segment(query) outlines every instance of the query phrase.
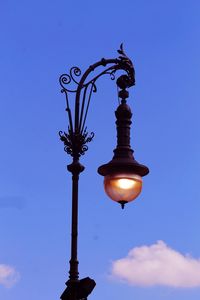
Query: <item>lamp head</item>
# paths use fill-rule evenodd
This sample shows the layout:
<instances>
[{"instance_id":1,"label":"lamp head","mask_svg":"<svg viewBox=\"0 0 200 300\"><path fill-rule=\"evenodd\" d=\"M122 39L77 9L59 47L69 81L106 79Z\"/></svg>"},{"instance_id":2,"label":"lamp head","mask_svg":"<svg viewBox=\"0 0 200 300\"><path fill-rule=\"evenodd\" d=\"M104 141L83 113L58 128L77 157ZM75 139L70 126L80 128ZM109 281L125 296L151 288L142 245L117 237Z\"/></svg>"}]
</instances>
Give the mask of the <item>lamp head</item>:
<instances>
[{"instance_id":1,"label":"lamp head","mask_svg":"<svg viewBox=\"0 0 200 300\"><path fill-rule=\"evenodd\" d=\"M103 165L98 168L98 173L104 177L104 188L107 195L114 201L120 203L123 209L126 203L134 200L140 193L142 189L142 177L149 173L149 168L141 164L136 161L133 155L133 151L130 145L130 131L131 119L132 115L130 107L126 104L126 100L123 98L121 103L118 107L115 113L116 117L117 133L117 146L114 151L114 155L112 160L108 163ZM125 90L121 90L120 93L126 96Z\"/></svg>"},{"instance_id":2,"label":"lamp head","mask_svg":"<svg viewBox=\"0 0 200 300\"><path fill-rule=\"evenodd\" d=\"M127 159L116 157L107 164L103 165L98 168L98 173L104 177L104 188L106 193L112 200L117 202L121 204L123 209L125 204L132 201L136 199L139 195L142 189L142 177L149 173L149 169L145 166L138 163L133 157L127 157Z\"/></svg>"}]
</instances>

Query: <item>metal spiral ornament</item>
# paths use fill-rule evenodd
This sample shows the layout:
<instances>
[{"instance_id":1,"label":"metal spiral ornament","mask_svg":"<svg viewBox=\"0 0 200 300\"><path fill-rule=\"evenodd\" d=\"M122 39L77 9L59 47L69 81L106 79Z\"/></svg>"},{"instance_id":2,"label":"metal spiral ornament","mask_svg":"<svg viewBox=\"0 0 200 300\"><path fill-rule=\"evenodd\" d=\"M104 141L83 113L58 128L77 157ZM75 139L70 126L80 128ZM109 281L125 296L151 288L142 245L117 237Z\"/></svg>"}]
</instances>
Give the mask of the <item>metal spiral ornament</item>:
<instances>
[{"instance_id":1,"label":"metal spiral ornament","mask_svg":"<svg viewBox=\"0 0 200 300\"><path fill-rule=\"evenodd\" d=\"M69 74L62 74L59 79L60 86L62 87L61 93L62 92L72 92L72 93L76 92L78 87L79 83L76 78L77 77L81 76L81 71L79 67L78 67L75 66L70 69ZM74 89L68 88L68 86L70 83L74 83L77 87Z\"/></svg>"},{"instance_id":2,"label":"metal spiral ornament","mask_svg":"<svg viewBox=\"0 0 200 300\"><path fill-rule=\"evenodd\" d=\"M79 83L74 76L79 77L81 75L81 71L80 68L75 66L76 67L72 67L70 70L70 74L71 78L75 84L76 82L77 86Z\"/></svg>"}]
</instances>

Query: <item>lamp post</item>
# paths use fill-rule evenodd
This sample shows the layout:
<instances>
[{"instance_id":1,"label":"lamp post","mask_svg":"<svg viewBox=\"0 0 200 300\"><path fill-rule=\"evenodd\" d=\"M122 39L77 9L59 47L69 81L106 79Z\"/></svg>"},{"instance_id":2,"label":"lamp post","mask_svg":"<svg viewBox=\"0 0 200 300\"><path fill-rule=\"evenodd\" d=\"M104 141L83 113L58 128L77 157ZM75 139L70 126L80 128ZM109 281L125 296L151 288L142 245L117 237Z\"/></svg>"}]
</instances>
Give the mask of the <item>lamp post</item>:
<instances>
[{"instance_id":1,"label":"lamp post","mask_svg":"<svg viewBox=\"0 0 200 300\"><path fill-rule=\"evenodd\" d=\"M127 202L133 201L140 193L142 188L142 177L148 174L149 171L147 167L137 162L134 157L130 144L130 131L132 112L126 101L129 95L127 89L135 84L135 73L133 65L131 61L126 55L123 49L123 44L118 51L120 57L113 59L102 59L88 68L81 77L81 70L77 67L71 67L69 74L62 74L59 80L61 87L61 92L65 94L66 100L66 109L69 119L68 132L59 131L60 140L64 143L64 150L72 156L72 163L67 166L68 171L72 174L72 214L71 237L71 254L69 275L69 279L66 283L67 287L61 296L61 300L86 300L88 296L96 285L95 281L87 277L79 280L77 248L78 226L78 185L80 173L84 170L84 166L80 162L80 158L88 149L87 143L91 142L95 133L88 134L86 124L85 126L92 93L97 91L96 82L102 75L109 75L113 81L118 70L126 72L117 78L116 82L119 92L118 94L121 102L116 111L117 143L112 160L98 168L98 173L104 177L104 188L107 195L113 200L121 204L122 209ZM69 93L75 93L75 104L74 119L73 119L69 102ZM88 79L90 75L100 67L104 67L104 70L95 75L92 79ZM74 84L76 88L69 88L70 84Z\"/></svg>"}]
</instances>

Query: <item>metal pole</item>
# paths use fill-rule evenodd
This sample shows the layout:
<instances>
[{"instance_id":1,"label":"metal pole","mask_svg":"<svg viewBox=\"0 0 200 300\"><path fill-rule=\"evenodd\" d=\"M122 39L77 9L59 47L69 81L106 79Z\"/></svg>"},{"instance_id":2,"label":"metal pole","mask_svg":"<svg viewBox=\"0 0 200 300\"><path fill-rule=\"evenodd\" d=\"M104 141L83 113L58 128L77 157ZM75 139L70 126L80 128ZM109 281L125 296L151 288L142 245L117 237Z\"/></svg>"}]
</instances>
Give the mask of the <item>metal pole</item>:
<instances>
[{"instance_id":1,"label":"metal pole","mask_svg":"<svg viewBox=\"0 0 200 300\"><path fill-rule=\"evenodd\" d=\"M72 174L72 213L71 234L71 253L70 266L69 277L70 281L77 281L79 277L78 266L77 244L78 236L78 192L79 174L84 170L84 166L81 165L78 159L74 159L72 163L73 164L68 165L67 168Z\"/></svg>"}]
</instances>

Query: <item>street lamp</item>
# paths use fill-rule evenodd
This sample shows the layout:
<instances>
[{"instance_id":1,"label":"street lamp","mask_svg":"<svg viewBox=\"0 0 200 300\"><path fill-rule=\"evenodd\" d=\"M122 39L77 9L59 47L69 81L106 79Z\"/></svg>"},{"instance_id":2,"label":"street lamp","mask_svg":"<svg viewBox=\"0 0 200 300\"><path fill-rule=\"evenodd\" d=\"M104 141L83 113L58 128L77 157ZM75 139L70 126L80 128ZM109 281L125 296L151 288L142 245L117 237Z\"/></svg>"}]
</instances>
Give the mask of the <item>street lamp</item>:
<instances>
[{"instance_id":1,"label":"street lamp","mask_svg":"<svg viewBox=\"0 0 200 300\"><path fill-rule=\"evenodd\" d=\"M59 81L62 88L61 92L65 94L66 98L66 110L68 114L69 123L67 132L59 132L60 139L64 144L64 150L71 155L73 159L71 164L67 166L68 171L72 173L72 221L71 244L71 254L69 275L69 279L66 283L67 287L61 296L61 300L86 300L88 296L96 285L95 281L87 277L79 280L77 252L78 222L78 183L80 173L84 170L84 166L79 162L80 158L88 149L87 143L91 142L95 133L88 134L86 124L85 126L92 93L97 91L96 84L97 79L104 75L109 75L113 81L117 71L120 70L126 73L119 76L116 82L119 91L118 96L122 100L116 111L117 143L112 160L98 168L98 173L104 177L104 188L107 195L114 201L118 202L124 208L125 204L135 199L140 193L142 189L142 177L148 174L149 169L135 160L130 144L130 131L132 112L126 101L129 95L127 89L135 84L135 72L131 60L125 55L122 43L118 51L119 57L115 59L102 59L89 67L81 77L81 70L77 67L71 67L69 74L61 74ZM68 95L70 93L75 93L75 114L73 121ZM100 65L105 69L91 79L88 79L90 74L96 70ZM75 84L75 88L69 88L69 84Z\"/></svg>"}]
</instances>

